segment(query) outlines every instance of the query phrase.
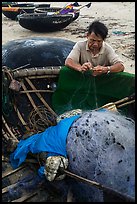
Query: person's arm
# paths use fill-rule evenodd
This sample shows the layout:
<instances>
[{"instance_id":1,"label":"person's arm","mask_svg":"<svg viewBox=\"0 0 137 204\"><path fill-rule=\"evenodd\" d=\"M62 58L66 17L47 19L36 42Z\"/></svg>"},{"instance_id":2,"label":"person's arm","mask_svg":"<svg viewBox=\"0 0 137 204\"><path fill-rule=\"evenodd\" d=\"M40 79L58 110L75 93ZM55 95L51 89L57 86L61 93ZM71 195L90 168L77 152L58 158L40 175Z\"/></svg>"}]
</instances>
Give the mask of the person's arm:
<instances>
[{"instance_id":1,"label":"person's arm","mask_svg":"<svg viewBox=\"0 0 137 204\"><path fill-rule=\"evenodd\" d=\"M125 67L124 68L124 63L114 49L109 45L108 46L108 52L107 50L108 54L107 55L109 63L110 68L110 72L115 73L116 72L120 72L124 71Z\"/></svg>"},{"instance_id":2,"label":"person's arm","mask_svg":"<svg viewBox=\"0 0 137 204\"><path fill-rule=\"evenodd\" d=\"M93 75L96 76L102 74L115 73L124 71L125 68L124 65L123 61L120 58L116 53L114 49L109 45L106 43L105 45L106 55L108 63L107 65L102 65L104 66L99 65L93 68Z\"/></svg>"},{"instance_id":3,"label":"person's arm","mask_svg":"<svg viewBox=\"0 0 137 204\"><path fill-rule=\"evenodd\" d=\"M67 58L65 61L65 66L67 66L77 71L81 71L81 65L77 63L73 62L75 61L70 58Z\"/></svg>"},{"instance_id":4,"label":"person's arm","mask_svg":"<svg viewBox=\"0 0 137 204\"><path fill-rule=\"evenodd\" d=\"M112 65L107 67L107 68L111 69L109 71L113 73L117 72L121 72L125 70L123 69L125 69L123 64L120 62L118 62Z\"/></svg>"},{"instance_id":5,"label":"person's arm","mask_svg":"<svg viewBox=\"0 0 137 204\"><path fill-rule=\"evenodd\" d=\"M92 69L93 73L94 77L95 76L103 74L115 73L124 71L124 66L121 62L117 62L117 63L110 66L101 66L99 65L95 67Z\"/></svg>"},{"instance_id":6,"label":"person's arm","mask_svg":"<svg viewBox=\"0 0 137 204\"><path fill-rule=\"evenodd\" d=\"M88 70L92 67L92 64L90 62L86 62L82 65L78 63L74 62L75 61L70 58L67 58L65 62L65 66L67 66L75 70L80 72L84 72Z\"/></svg>"},{"instance_id":7,"label":"person's arm","mask_svg":"<svg viewBox=\"0 0 137 204\"><path fill-rule=\"evenodd\" d=\"M88 61L82 64L81 64L80 60L81 52L81 45L79 41L78 43L76 43L68 56L65 61L65 66L69 67L70 68L80 72L84 72L91 68L92 66L90 62L88 62Z\"/></svg>"}]
</instances>

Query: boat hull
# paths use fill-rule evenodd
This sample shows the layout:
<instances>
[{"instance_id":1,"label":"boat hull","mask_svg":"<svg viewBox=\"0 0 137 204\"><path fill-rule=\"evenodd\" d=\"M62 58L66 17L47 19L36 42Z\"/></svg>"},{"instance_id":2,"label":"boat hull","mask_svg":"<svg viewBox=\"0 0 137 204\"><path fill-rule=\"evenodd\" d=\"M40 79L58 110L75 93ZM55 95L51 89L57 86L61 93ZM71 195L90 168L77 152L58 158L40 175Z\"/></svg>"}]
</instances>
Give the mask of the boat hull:
<instances>
[{"instance_id":1,"label":"boat hull","mask_svg":"<svg viewBox=\"0 0 137 204\"><path fill-rule=\"evenodd\" d=\"M20 25L24 28L32 31L39 32L51 32L58 31L68 26L73 20L73 16L72 14L60 15L48 15L44 13L32 13L30 14L22 14L18 16L18 20Z\"/></svg>"},{"instance_id":2,"label":"boat hull","mask_svg":"<svg viewBox=\"0 0 137 204\"><path fill-rule=\"evenodd\" d=\"M37 13L47 13L51 14L55 12L59 11L63 8L55 7L52 7L48 8L36 8L35 11ZM73 20L73 21L77 19L79 17L80 13L79 11L75 13L73 12L68 12L71 13L69 14L74 13Z\"/></svg>"},{"instance_id":3,"label":"boat hull","mask_svg":"<svg viewBox=\"0 0 137 204\"><path fill-rule=\"evenodd\" d=\"M45 8L50 7L50 4L36 4L36 5L32 3L18 3L14 4L12 3L7 5L5 4L2 8L2 12L4 15L5 16L10 19L13 20L18 20L17 16L20 14L25 13L33 13L36 7L37 8L43 8L43 7Z\"/></svg>"},{"instance_id":4,"label":"boat hull","mask_svg":"<svg viewBox=\"0 0 137 204\"><path fill-rule=\"evenodd\" d=\"M60 66L64 65L65 61L66 58L69 53L73 47L75 43L72 41L64 39L58 38L35 37L33 38L29 38L11 41L2 46L2 64L3 66L7 66L13 69L18 67L28 65L25 67L33 67L52 66Z\"/></svg>"},{"instance_id":5,"label":"boat hull","mask_svg":"<svg viewBox=\"0 0 137 204\"><path fill-rule=\"evenodd\" d=\"M21 40L16 40L9 42L3 46L2 50L3 54L2 59L2 65L7 67L11 70L18 70L14 72L14 76L19 82L20 80L23 82L27 89L29 89L29 85L27 81L24 81L24 77L33 76L34 78L36 89L41 90L42 98L47 102L50 107L51 105L52 95L54 91L54 85L56 86L59 74L59 71L62 65L64 65L65 60L75 43L71 41L63 39L57 38L44 38L38 37L40 38L29 38ZM18 107L20 113L24 115L24 121L28 121L29 116L34 107L29 105L30 101L28 101L28 96L23 93L19 95L17 93ZM10 102L4 102L3 106L3 110L8 121L9 122L13 122L13 116L14 118L14 126L16 126L19 122L23 129L23 125L18 120L17 113L13 108L9 114L8 114L10 106ZM36 96L34 92L30 93L34 99L36 106L40 106L44 105L42 101ZM4 83L8 83L7 86L9 86L9 82ZM4 95L7 93L4 91Z\"/></svg>"},{"instance_id":6,"label":"boat hull","mask_svg":"<svg viewBox=\"0 0 137 204\"><path fill-rule=\"evenodd\" d=\"M34 4L11 4L10 6L12 7L3 7L2 9L2 13L8 18L12 20L17 20L17 16L21 13L28 12L26 13L30 13L34 12L35 6L34 8ZM23 7L23 9L20 8ZM16 9L17 8L19 9Z\"/></svg>"}]
</instances>

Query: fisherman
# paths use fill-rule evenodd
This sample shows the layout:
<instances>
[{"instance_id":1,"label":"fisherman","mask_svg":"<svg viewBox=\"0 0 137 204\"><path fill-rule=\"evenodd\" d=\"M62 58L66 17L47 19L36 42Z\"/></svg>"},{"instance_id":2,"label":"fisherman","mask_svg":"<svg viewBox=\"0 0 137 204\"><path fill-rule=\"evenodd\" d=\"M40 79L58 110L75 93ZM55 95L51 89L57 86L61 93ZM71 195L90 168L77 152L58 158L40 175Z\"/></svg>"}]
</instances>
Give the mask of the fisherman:
<instances>
[{"instance_id":1,"label":"fisherman","mask_svg":"<svg viewBox=\"0 0 137 204\"><path fill-rule=\"evenodd\" d=\"M125 67L123 62L113 49L105 40L107 38L108 32L108 28L101 22L97 20L91 23L88 28L87 39L88 40L81 41L76 43L68 56L65 61L65 65L77 71L81 72L85 72L88 70L92 70L92 74L93 76L97 76L102 74L106 74L120 72L124 71Z\"/></svg>"}]
</instances>

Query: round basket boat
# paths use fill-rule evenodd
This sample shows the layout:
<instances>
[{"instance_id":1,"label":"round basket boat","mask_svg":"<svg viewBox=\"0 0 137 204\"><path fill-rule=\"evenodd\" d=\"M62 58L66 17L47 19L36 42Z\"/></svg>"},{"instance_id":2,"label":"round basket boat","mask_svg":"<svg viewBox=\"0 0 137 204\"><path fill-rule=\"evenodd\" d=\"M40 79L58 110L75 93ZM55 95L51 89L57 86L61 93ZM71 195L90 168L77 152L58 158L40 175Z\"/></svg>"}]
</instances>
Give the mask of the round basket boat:
<instances>
[{"instance_id":1,"label":"round basket boat","mask_svg":"<svg viewBox=\"0 0 137 204\"><path fill-rule=\"evenodd\" d=\"M25 12L30 13L34 12L35 6L34 8L34 4L30 3L26 4L11 4L10 7L2 7L2 13L8 18L12 20L17 20L17 16L22 13Z\"/></svg>"},{"instance_id":2,"label":"round basket boat","mask_svg":"<svg viewBox=\"0 0 137 204\"><path fill-rule=\"evenodd\" d=\"M134 91L134 76L127 73L119 73L115 75L107 75L97 78L94 82L94 78L90 75L83 75L83 74L64 66L64 61L74 45L74 42L58 38L26 38L28 39L17 40L9 42L2 47L2 202L28 202L52 202L56 201L65 202L63 193L66 189L59 184L60 183L48 182L44 179L38 180L37 170L39 166L38 162L33 160L32 156L27 158L25 163L18 168L13 170L9 161L10 154L15 148L19 140L27 138L36 133L44 131L47 127L55 124L56 117L60 108L61 108L63 113L66 106L67 110L81 108L79 105L83 103L83 108L89 109L89 106L94 99L95 98L100 102L100 106L108 102L112 102L112 96L118 100L133 93ZM89 89L87 90L88 81L90 81L90 94L88 99L87 96ZM133 107L127 110L133 114L135 113ZM111 144L111 141L105 139L105 145ZM121 148L121 152L126 150L119 144L118 148ZM96 84L98 88L95 90L97 98L93 92ZM85 138L87 134L84 129L83 133ZM114 126L114 120L111 120L112 125ZM105 125L110 123L105 120ZM12 89L20 87L18 90ZM120 166L122 162L118 162ZM113 200L116 200L114 196ZM85 153L86 148L84 148Z\"/></svg>"},{"instance_id":3,"label":"round basket boat","mask_svg":"<svg viewBox=\"0 0 137 204\"><path fill-rule=\"evenodd\" d=\"M26 13L33 13L35 8L46 8L50 7L50 4L42 4L26 3L10 3L10 1L8 5L8 1L7 4L3 5L2 6L2 12L6 17L11 19L12 20L17 20L17 15L21 14L25 12Z\"/></svg>"},{"instance_id":4,"label":"round basket boat","mask_svg":"<svg viewBox=\"0 0 137 204\"><path fill-rule=\"evenodd\" d=\"M56 12L61 10L63 8L57 7L51 7L49 8L36 8L34 11L37 13L47 13L49 15L54 14ZM80 13L78 10L76 13L72 12L68 12L71 14L75 13L74 14L73 19L73 22L75 20L79 17Z\"/></svg>"},{"instance_id":5,"label":"round basket boat","mask_svg":"<svg viewBox=\"0 0 137 204\"><path fill-rule=\"evenodd\" d=\"M29 13L26 13L19 15L18 18L19 23L22 27L32 31L41 32L49 32L58 31L68 26L73 20L73 15L71 14L62 15L58 15L52 14L54 15L49 15L46 13L33 13L27 14Z\"/></svg>"},{"instance_id":6,"label":"round basket boat","mask_svg":"<svg viewBox=\"0 0 137 204\"><path fill-rule=\"evenodd\" d=\"M34 4L36 8L49 8L50 7L50 3L45 3L41 4L40 2L40 4L35 2L35 4Z\"/></svg>"},{"instance_id":7,"label":"round basket boat","mask_svg":"<svg viewBox=\"0 0 137 204\"><path fill-rule=\"evenodd\" d=\"M34 76L35 86L39 86L38 90L42 90L45 86L46 91L42 91L41 93L46 101L51 105L51 97L53 92L52 89L56 83L58 78L60 69L64 64L65 60L75 43L69 40L57 38L47 38L37 37L33 38L26 38L26 39L10 41L2 47L2 67L8 67L14 74L20 82L20 79L24 81L26 87L28 86L23 78L29 76ZM28 104L26 96L21 94L19 98L23 101L19 104L18 108L22 114L26 113L24 115L26 122L30 112L32 108L28 106ZM12 122L14 117L17 126L18 120L15 115L17 113L13 112L9 114L7 118L8 122ZM11 106L8 106L3 105L3 112L8 113L6 109ZM38 102L37 106L41 106L41 103L38 98ZM5 87L7 82L3 82ZM33 92L32 95L36 95ZM42 77L43 74L43 79ZM9 96L4 96L7 97Z\"/></svg>"},{"instance_id":8,"label":"round basket boat","mask_svg":"<svg viewBox=\"0 0 137 204\"><path fill-rule=\"evenodd\" d=\"M71 108L75 109L80 108L84 110L97 108L96 105L97 103L99 108L103 105L113 101L116 101L127 96L131 95L134 91L134 75L127 73L120 73L110 76L103 75L95 79L90 75L86 74L84 78L81 74L67 68L62 69L61 73L59 73L62 66L64 66L64 63L67 56L72 49L75 43L71 41L63 39L57 38L37 38L29 38L20 40L16 40L9 42L2 47L2 66L7 67L17 81L21 81L25 85L19 95L19 92L15 92L9 89L5 89L7 82L10 87L9 81L12 80L9 73L8 75L9 80L8 80L4 80L7 78L7 71L3 67L3 113L6 118L10 124L17 125L21 122L20 126L24 127L21 121L19 123L18 117L14 116L17 114L15 109L11 108L13 106L12 101L17 97L17 102L18 108L22 115L24 115L24 119L28 124L28 117L33 108L35 109L35 104L38 106L44 105L37 98L37 93L36 88L41 93L45 101L55 110L57 114L61 114ZM134 117L134 103L126 107L126 112ZM31 93L34 97L34 104L27 105L31 103L28 99L28 94ZM56 86L57 81L60 88L52 95ZM87 90L87 87L90 87L90 94L87 94L85 99L85 94ZM15 94L13 98L8 98L8 93ZM82 87L74 93L74 97L73 92L76 87ZM29 77L33 85L25 78ZM111 80L111 84L109 87L108 85ZM62 78L58 81L59 76ZM31 87L34 90L30 90ZM71 98L73 95L73 101ZM34 84L35 86L35 91L34 88Z\"/></svg>"},{"instance_id":9,"label":"round basket boat","mask_svg":"<svg viewBox=\"0 0 137 204\"><path fill-rule=\"evenodd\" d=\"M35 8L35 12L38 13L44 13L47 12L45 13L49 12L53 13L61 10L63 8L59 7L51 7L47 8Z\"/></svg>"}]
</instances>

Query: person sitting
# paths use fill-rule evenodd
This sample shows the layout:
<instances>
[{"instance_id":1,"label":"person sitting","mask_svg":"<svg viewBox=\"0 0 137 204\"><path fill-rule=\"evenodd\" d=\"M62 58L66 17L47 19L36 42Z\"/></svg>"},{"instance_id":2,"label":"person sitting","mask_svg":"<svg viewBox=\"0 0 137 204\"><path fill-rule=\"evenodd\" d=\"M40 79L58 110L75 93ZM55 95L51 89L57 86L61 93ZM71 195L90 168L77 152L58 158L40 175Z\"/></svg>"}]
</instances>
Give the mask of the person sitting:
<instances>
[{"instance_id":1,"label":"person sitting","mask_svg":"<svg viewBox=\"0 0 137 204\"><path fill-rule=\"evenodd\" d=\"M106 74L120 72L124 71L125 67L123 62L113 49L105 40L108 34L108 28L101 22L96 20L89 25L88 30L87 36L87 40L81 41L76 43L73 48L72 50L67 57L65 61L65 65L70 68L71 68L80 72L84 72L91 69L92 70L92 74L93 76L97 76L102 74Z\"/></svg>"}]
</instances>

